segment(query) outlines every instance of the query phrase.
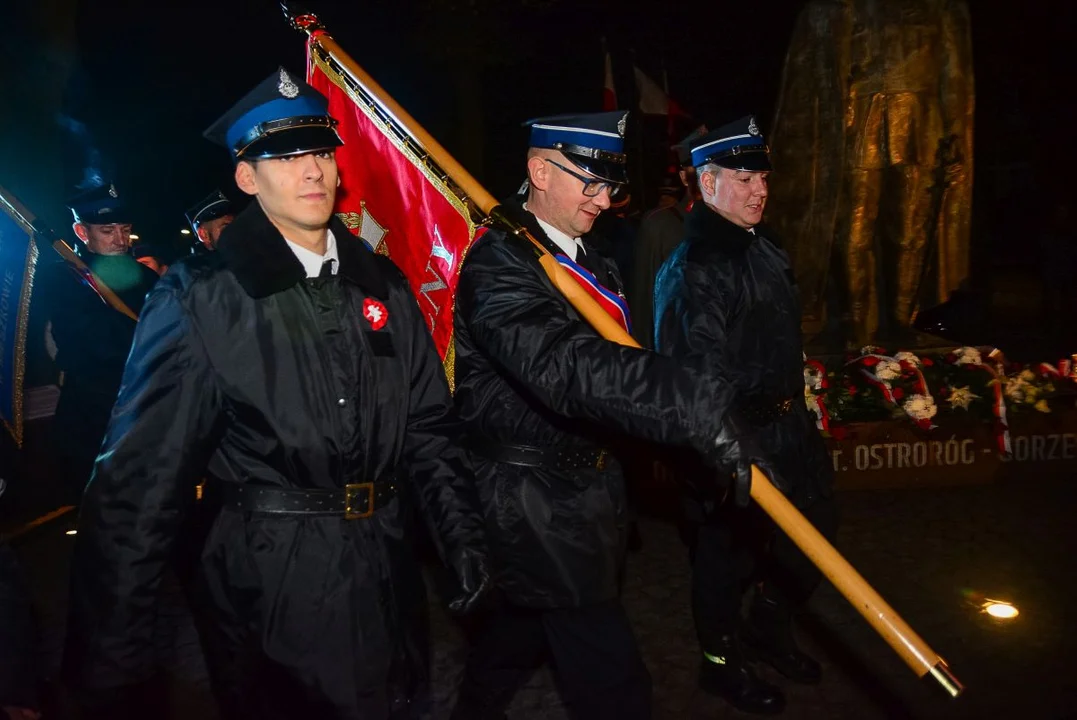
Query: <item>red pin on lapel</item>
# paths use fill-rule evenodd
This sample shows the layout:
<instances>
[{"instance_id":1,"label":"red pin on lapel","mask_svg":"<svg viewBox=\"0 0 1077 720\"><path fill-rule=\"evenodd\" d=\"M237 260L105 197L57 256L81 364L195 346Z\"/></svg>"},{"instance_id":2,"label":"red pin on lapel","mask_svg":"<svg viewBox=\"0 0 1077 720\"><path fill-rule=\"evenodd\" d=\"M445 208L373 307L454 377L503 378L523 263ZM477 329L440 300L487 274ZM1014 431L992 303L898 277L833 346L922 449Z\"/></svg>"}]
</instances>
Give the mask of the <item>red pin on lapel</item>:
<instances>
[{"instance_id":1,"label":"red pin on lapel","mask_svg":"<svg viewBox=\"0 0 1077 720\"><path fill-rule=\"evenodd\" d=\"M363 316L371 323L373 330L379 330L386 324L388 316L387 310L384 304L371 298L365 298L363 308Z\"/></svg>"}]
</instances>

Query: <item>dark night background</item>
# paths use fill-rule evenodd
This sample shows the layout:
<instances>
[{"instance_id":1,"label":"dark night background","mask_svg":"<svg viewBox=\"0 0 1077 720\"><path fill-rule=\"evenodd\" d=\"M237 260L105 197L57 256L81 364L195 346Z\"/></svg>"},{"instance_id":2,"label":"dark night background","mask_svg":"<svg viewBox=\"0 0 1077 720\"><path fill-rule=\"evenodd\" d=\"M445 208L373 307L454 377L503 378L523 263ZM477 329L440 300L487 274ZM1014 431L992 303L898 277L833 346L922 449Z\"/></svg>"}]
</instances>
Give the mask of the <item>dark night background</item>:
<instances>
[{"instance_id":1,"label":"dark night background","mask_svg":"<svg viewBox=\"0 0 1077 720\"><path fill-rule=\"evenodd\" d=\"M16 0L1 28L0 79L4 97L0 118L0 183L67 237L71 220L62 203L82 179L91 143L100 153L100 165L137 209L135 230L144 240L179 243L184 210L218 185L235 195L227 154L201 138L201 131L239 97L281 64L300 74L304 67L304 38L287 26L276 2L257 0L151 4L97 0ZM601 109L603 61L601 38L606 36L623 71L630 58L658 80L666 69L672 97L703 121L720 122L754 111L769 126L789 36L803 1L606 3L563 0L440 0L323 2L309 4L342 46L497 196L511 192L520 181L525 134L519 122L537 115ZM1022 237L1037 231L1057 198L1068 198L1073 157L1072 129L1077 123L1070 77L1072 2L972 3L971 8L976 74L976 163L973 253L974 275L987 276L990 265L1035 264ZM88 137L71 132L71 120L86 125Z\"/></svg>"}]
</instances>

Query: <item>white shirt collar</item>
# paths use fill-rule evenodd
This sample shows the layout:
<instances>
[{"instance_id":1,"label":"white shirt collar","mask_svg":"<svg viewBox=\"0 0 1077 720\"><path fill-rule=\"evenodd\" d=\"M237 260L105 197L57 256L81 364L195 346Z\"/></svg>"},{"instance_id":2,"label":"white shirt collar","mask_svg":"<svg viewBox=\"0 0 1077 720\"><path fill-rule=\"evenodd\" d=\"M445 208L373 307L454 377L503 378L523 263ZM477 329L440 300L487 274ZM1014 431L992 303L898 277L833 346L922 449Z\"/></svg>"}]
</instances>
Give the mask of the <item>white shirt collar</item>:
<instances>
[{"instance_id":1,"label":"white shirt collar","mask_svg":"<svg viewBox=\"0 0 1077 720\"><path fill-rule=\"evenodd\" d=\"M320 255L285 238L286 243L303 266L307 278L315 278L319 277L323 263L327 260L333 260L332 271L335 276L339 270L339 258L337 244L332 231L327 229L326 248L325 255Z\"/></svg>"},{"instance_id":2,"label":"white shirt collar","mask_svg":"<svg viewBox=\"0 0 1077 720\"><path fill-rule=\"evenodd\" d=\"M575 261L577 257L577 248L586 253L583 249L582 241L578 238L572 238L535 215L535 218L542 229L553 243L568 256L571 260ZM526 203L523 203L523 209L528 210Z\"/></svg>"}]
</instances>

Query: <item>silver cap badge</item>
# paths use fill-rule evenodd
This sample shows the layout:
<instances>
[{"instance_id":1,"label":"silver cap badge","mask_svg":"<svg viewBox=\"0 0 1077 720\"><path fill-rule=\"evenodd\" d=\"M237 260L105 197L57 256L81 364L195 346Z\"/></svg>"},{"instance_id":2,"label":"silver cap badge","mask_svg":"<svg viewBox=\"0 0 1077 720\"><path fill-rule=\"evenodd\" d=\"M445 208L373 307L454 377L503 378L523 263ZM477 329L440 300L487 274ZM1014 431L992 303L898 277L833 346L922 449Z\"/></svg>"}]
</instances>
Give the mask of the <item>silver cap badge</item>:
<instances>
[{"instance_id":1,"label":"silver cap badge","mask_svg":"<svg viewBox=\"0 0 1077 720\"><path fill-rule=\"evenodd\" d=\"M293 99L297 97L299 93L299 87L289 76L284 69L280 69L280 79L278 85L278 89L281 95L288 99Z\"/></svg>"}]
</instances>

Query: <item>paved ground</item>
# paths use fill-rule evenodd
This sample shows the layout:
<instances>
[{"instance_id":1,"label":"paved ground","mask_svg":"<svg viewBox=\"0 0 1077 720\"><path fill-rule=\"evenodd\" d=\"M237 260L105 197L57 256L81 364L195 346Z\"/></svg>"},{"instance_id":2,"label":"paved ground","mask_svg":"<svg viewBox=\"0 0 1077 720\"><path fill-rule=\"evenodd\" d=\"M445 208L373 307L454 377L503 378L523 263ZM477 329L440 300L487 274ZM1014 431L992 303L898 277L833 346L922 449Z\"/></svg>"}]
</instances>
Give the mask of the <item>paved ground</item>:
<instances>
[{"instance_id":1,"label":"paved ground","mask_svg":"<svg viewBox=\"0 0 1077 720\"><path fill-rule=\"evenodd\" d=\"M924 638L946 658L969 690L959 701L948 700L927 681L916 678L830 585L823 585L801 625L802 644L824 663L824 681L817 687L796 687L765 670L789 695L788 718L1013 718L1051 720L1077 716L1077 619L1073 610L1077 580L1073 571L1077 542L1071 518L1077 493L1072 483L1037 484L1029 477L1028 483L951 489L848 492L842 495L843 523L837 544L847 557ZM643 520L644 550L630 558L624 600L654 680L655 717L670 719L736 718L741 714L695 690L697 654L688 601L689 566L673 525L657 519ZM15 544L30 574L44 628L43 656L54 667L62 638L69 538L63 534L62 519L20 537ZM214 718L195 636L176 592L170 592L160 634L162 658L174 678L174 718ZM465 651L459 631L436 606L433 610L436 718L447 717ZM509 715L516 720L566 718L548 673L544 669L518 694ZM1015 601L1022 611L1019 618L1005 625L973 611L964 599L969 590Z\"/></svg>"}]
</instances>

